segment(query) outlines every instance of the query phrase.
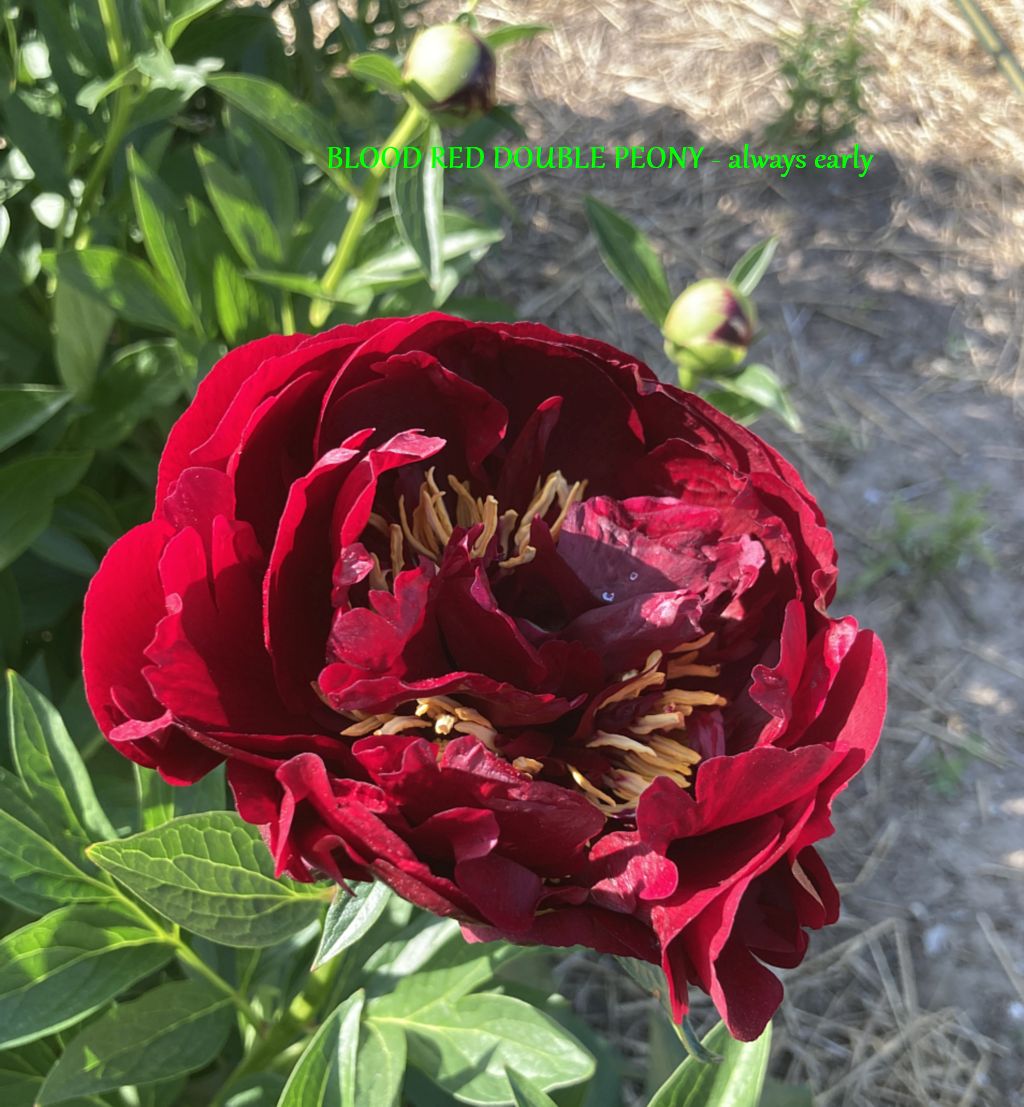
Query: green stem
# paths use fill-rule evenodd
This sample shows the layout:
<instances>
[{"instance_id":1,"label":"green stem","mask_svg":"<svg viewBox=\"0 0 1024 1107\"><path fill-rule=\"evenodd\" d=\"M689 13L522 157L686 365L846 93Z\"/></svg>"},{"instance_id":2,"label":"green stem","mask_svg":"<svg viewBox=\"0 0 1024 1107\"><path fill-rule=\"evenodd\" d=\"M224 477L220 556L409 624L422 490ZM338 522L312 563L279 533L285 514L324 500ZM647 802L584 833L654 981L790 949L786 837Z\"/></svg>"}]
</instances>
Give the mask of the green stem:
<instances>
[{"instance_id":1,"label":"green stem","mask_svg":"<svg viewBox=\"0 0 1024 1107\"><path fill-rule=\"evenodd\" d=\"M296 328L293 304L291 294L285 290L282 295L282 305L281 309L282 329L284 335L291 335L295 333Z\"/></svg>"},{"instance_id":2,"label":"green stem","mask_svg":"<svg viewBox=\"0 0 1024 1107\"><path fill-rule=\"evenodd\" d=\"M127 130L132 108L132 98L129 88L120 88L114 94L114 103L110 124L101 149L89 173L71 232L71 237L77 250L83 248L88 243L88 232L84 225L94 206L111 162Z\"/></svg>"},{"instance_id":3,"label":"green stem","mask_svg":"<svg viewBox=\"0 0 1024 1107\"><path fill-rule=\"evenodd\" d=\"M89 239L83 225L90 215L110 164L127 129L132 107L132 97L129 89L121 87L115 92L110 124L99 154L88 175L71 234L76 248L83 248ZM108 52L115 74L126 68L130 60L130 54L124 38L116 0L97 0L106 39Z\"/></svg>"},{"instance_id":4,"label":"green stem","mask_svg":"<svg viewBox=\"0 0 1024 1107\"><path fill-rule=\"evenodd\" d=\"M346 223L335 254L328 267L321 282L324 293L333 293L350 265L366 223L375 211L380 188L384 177L389 169L379 162L370 169L361 189L358 200ZM402 147L414 137L424 122L423 112L418 106L411 104L381 148ZM330 313L331 305L328 301L316 300L310 306L310 324L315 327L321 326Z\"/></svg>"},{"instance_id":5,"label":"green stem","mask_svg":"<svg viewBox=\"0 0 1024 1107\"><path fill-rule=\"evenodd\" d=\"M266 1069L273 1060L295 1045L296 1041L309 1035L315 1027L317 1015L343 962L343 956L339 956L327 965L311 973L303 990L292 1001L288 1008L253 1051L243 1058L228 1076L209 1107L221 1107L236 1084L251 1073Z\"/></svg>"}]
</instances>

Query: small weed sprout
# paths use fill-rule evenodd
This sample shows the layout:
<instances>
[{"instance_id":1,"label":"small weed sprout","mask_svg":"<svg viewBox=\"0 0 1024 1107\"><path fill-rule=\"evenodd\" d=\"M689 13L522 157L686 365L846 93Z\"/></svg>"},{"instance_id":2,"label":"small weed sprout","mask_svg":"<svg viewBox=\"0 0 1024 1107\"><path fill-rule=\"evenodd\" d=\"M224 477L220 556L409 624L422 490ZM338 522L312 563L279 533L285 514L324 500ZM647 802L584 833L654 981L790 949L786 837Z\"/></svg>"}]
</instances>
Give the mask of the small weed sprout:
<instances>
[{"instance_id":1,"label":"small weed sprout","mask_svg":"<svg viewBox=\"0 0 1024 1107\"><path fill-rule=\"evenodd\" d=\"M849 0L846 11L846 30L837 32L836 27L807 21L798 36L786 36L781 45L779 70L788 83L788 103L782 113L766 130L766 138L772 142L787 144L802 143L812 149L834 144L852 134L856 123L865 113L862 97L862 78L868 70L863 61L865 47L859 36L861 16L868 0Z\"/></svg>"},{"instance_id":2,"label":"small weed sprout","mask_svg":"<svg viewBox=\"0 0 1024 1107\"><path fill-rule=\"evenodd\" d=\"M893 504L890 524L875 531L873 545L878 555L850 585L849 594L862 593L885 577L895 575L907 578L915 594L932 582L944 579L956 571L978 562L992 566L994 559L982 536L991 524L987 514L980 504L985 492L952 487L948 509L944 511L897 502Z\"/></svg>"}]
</instances>

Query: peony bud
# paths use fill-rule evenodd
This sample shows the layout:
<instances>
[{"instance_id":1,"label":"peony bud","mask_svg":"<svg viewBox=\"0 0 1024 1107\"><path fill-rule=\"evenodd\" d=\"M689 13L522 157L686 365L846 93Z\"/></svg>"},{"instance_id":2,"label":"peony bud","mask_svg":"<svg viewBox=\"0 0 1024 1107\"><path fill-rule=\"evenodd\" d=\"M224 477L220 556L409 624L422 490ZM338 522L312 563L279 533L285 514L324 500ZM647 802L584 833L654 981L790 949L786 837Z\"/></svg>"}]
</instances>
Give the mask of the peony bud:
<instances>
[{"instance_id":1,"label":"peony bud","mask_svg":"<svg viewBox=\"0 0 1024 1107\"><path fill-rule=\"evenodd\" d=\"M431 110L450 113L461 117L486 113L494 106L496 66L494 53L488 45L463 24L446 24L422 30L414 40L407 56L404 72L405 79Z\"/></svg>"},{"instance_id":2,"label":"peony bud","mask_svg":"<svg viewBox=\"0 0 1024 1107\"><path fill-rule=\"evenodd\" d=\"M735 368L741 363L752 340L757 320L753 303L730 282L720 279L703 279L684 289L671 307L663 325L666 352L679 366L681 379L685 373L687 380L694 373L722 373Z\"/></svg>"}]
</instances>

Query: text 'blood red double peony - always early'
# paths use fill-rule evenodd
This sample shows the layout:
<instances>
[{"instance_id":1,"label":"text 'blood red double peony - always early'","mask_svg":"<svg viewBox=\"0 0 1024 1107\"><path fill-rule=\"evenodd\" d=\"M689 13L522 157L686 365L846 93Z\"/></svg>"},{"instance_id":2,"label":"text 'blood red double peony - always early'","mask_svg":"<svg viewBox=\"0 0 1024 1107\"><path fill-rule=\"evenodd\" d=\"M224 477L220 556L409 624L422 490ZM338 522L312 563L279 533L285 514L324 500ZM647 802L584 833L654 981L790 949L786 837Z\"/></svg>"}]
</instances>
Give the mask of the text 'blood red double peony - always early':
<instances>
[{"instance_id":1,"label":"text 'blood red double peony - always early'","mask_svg":"<svg viewBox=\"0 0 1024 1107\"><path fill-rule=\"evenodd\" d=\"M87 697L103 731L122 753L175 783L192 783L223 760L242 817L261 826L280 870L298 878L381 879L413 903L460 920L468 937L589 947L662 965L677 1016L685 1012L688 983L708 991L736 1037L755 1038L781 1002L781 985L766 965L795 966L806 952L807 932L837 918L837 893L812 844L831 833L830 802L869 757L881 729L885 698L885 657L875 635L825 613L836 579L834 543L795 470L765 443L696 397L658 383L649 369L610 345L531 324L478 324L437 314L370 321L312 336L268 337L232 352L213 368L171 433L161 461L154 518L117 541L90 586L84 616Z\"/></svg>"}]
</instances>

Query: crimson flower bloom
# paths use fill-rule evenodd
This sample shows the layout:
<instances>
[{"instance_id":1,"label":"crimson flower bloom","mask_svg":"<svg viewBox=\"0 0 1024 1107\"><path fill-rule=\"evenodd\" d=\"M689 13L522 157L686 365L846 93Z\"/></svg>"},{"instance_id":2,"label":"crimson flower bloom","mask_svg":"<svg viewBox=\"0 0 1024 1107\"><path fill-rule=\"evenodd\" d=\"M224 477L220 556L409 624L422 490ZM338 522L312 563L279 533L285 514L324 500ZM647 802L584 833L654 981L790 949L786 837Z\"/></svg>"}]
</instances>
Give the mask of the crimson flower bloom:
<instances>
[{"instance_id":1,"label":"crimson flower bloom","mask_svg":"<svg viewBox=\"0 0 1024 1107\"><path fill-rule=\"evenodd\" d=\"M818 508L792 467L760 439L692 395L659 383L649 369L615 347L530 323L483 324L435 314L338 327L320 335L271 336L232 351L213 368L171 433L161 460L154 516L113 545L86 597L83 652L87 697L103 731L120 752L176 784L192 783L223 761L241 816L261 827L279 869L298 879L379 880L427 910L460 920L468 937L560 946L577 944L662 965L676 1016L682 1017L690 983L709 993L736 1038L754 1039L779 1005L783 988L766 965L795 966L806 952L807 930L836 920L837 892L812 844L831 833L831 800L869 757L881 729L885 698L885 655L873 633L825 614L836 580L834 545Z\"/></svg>"}]
</instances>

